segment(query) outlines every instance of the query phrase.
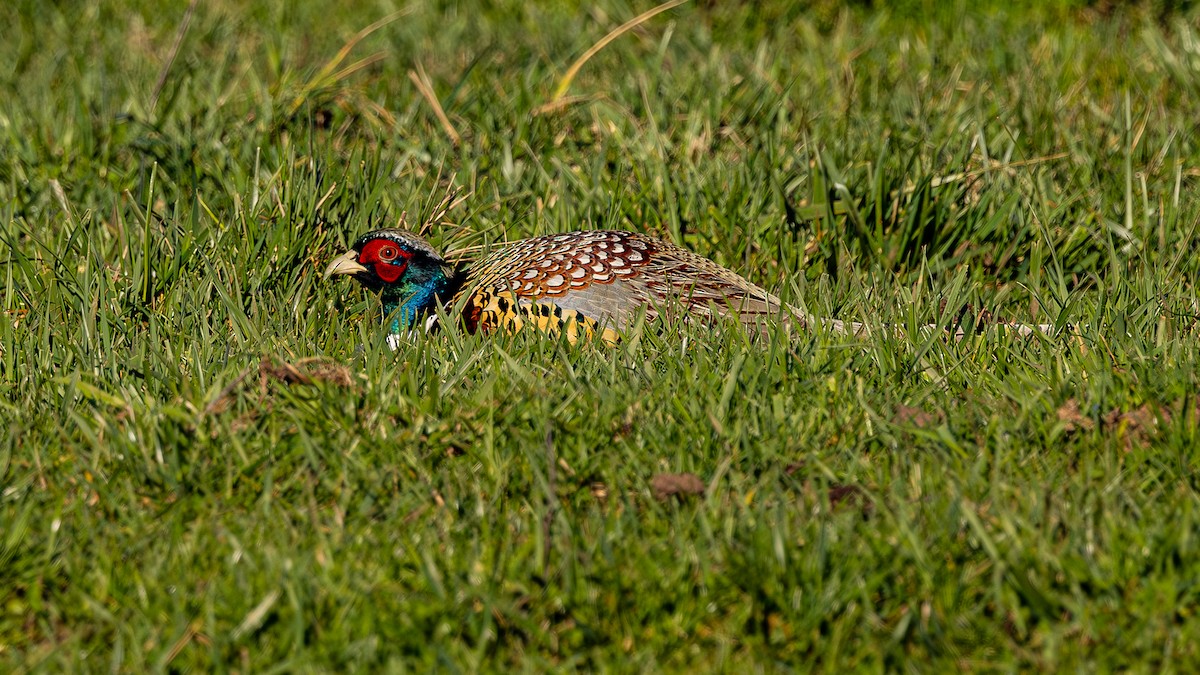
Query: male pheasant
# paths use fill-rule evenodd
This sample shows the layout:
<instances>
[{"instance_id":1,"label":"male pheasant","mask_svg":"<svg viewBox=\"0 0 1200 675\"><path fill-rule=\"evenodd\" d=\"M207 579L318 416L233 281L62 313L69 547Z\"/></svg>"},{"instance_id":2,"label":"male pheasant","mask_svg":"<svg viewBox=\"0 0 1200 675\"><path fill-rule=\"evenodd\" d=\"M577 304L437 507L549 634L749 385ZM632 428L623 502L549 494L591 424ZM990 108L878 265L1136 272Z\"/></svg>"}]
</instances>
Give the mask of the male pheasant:
<instances>
[{"instance_id":1,"label":"male pheasant","mask_svg":"<svg viewBox=\"0 0 1200 675\"><path fill-rule=\"evenodd\" d=\"M771 318L791 321L804 316L767 291L714 262L663 240L626 231L581 231L541 236L509 243L467 269L450 265L425 239L405 230L381 229L363 234L349 251L329 264L325 276L350 274L368 288L381 291L385 313L393 315L392 334L413 330L440 305L460 312L462 326L469 332L516 331L528 324L550 334L564 333L570 342L593 334L612 344L643 310L650 321L677 312L690 319L732 315L745 326L758 327ZM836 331L844 328L840 322L830 322Z\"/></svg>"},{"instance_id":2,"label":"male pheasant","mask_svg":"<svg viewBox=\"0 0 1200 675\"><path fill-rule=\"evenodd\" d=\"M597 334L606 342L613 344L643 310L648 319L735 317L744 326L761 329L772 319L802 328L820 324L835 332L858 335L868 332L864 323L816 319L717 263L657 238L626 231L581 231L541 236L509 243L469 268L449 264L427 241L409 231L381 228L362 235L347 252L330 263L324 276L351 274L367 288L381 292L385 314L393 317L391 332L394 336L415 330L424 319L433 320L436 306L459 312L462 326L469 332L516 331L529 324L550 335L565 334L570 342ZM1053 326L992 321L1022 336L1055 331ZM964 337L962 327L951 330L951 338ZM936 324L923 327L936 331Z\"/></svg>"}]
</instances>

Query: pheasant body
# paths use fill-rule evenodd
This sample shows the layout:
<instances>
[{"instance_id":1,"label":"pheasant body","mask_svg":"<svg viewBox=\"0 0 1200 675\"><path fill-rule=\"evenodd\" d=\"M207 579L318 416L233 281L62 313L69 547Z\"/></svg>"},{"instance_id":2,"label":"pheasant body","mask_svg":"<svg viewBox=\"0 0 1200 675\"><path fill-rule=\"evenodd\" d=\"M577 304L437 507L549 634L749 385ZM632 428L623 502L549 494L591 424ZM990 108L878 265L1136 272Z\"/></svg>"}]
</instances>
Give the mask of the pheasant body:
<instances>
[{"instance_id":1,"label":"pheasant body","mask_svg":"<svg viewBox=\"0 0 1200 675\"><path fill-rule=\"evenodd\" d=\"M330 264L326 274L352 274L369 288L381 289L386 312L399 310L393 322L393 333L412 329L439 304L460 311L461 324L470 332L517 331L529 325L549 334L564 333L571 343L584 336L598 335L610 344L644 311L649 321L663 317L687 319L735 316L745 325L756 326L764 319L779 316L785 307L776 296L712 261L670 243L638 233L618 231L583 231L541 236L510 243L467 269L450 266L427 242L408 231L385 229L363 234L350 251Z\"/></svg>"}]
</instances>

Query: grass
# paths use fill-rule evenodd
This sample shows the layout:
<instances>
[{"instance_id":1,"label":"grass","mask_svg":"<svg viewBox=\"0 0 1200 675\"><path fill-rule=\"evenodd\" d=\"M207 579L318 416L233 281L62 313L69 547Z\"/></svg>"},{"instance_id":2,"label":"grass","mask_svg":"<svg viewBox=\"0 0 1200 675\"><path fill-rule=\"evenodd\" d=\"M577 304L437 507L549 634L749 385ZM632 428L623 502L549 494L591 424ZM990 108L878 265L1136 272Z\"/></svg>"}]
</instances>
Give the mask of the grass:
<instances>
[{"instance_id":1,"label":"grass","mask_svg":"<svg viewBox=\"0 0 1200 675\"><path fill-rule=\"evenodd\" d=\"M681 670L1161 670L1200 661L1197 338L1197 14L1150 5L906 3L889 10L834 3L688 3L645 21L590 57L557 100L556 89L579 55L649 5L498 2L475 5L197 3L192 11L135 1L63 7L19 0L0 8L15 37L0 42L0 280L0 422L0 667L6 671ZM1078 325L1075 334L1029 341L994 332L953 344L938 335L850 339L823 332L754 342L730 327L638 328L616 349L519 336L488 338L447 332L387 350L375 297L318 273L357 234L400 217L422 223L455 187L467 198L431 229L435 243L459 247L583 227L629 228L661 235L721 262L823 316L914 326L986 310L1019 320Z\"/></svg>"}]
</instances>

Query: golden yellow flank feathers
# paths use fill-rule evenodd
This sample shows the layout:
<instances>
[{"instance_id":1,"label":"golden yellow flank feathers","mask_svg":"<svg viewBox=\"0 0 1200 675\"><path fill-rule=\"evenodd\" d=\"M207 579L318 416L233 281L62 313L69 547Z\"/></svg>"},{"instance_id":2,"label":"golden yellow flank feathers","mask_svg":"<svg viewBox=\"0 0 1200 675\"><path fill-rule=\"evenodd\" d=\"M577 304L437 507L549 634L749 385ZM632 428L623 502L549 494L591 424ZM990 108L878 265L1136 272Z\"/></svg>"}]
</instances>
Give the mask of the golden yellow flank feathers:
<instances>
[{"instance_id":1,"label":"golden yellow flank feathers","mask_svg":"<svg viewBox=\"0 0 1200 675\"><path fill-rule=\"evenodd\" d=\"M564 310L561 306L548 302L522 302L510 291L496 293L489 289L482 289L472 298L478 307L478 328L486 332L498 330L507 333L515 333L528 326L550 336L565 334L569 343L576 344L580 339L591 340L599 333L600 338L610 345L614 345L619 339L618 333L610 327L601 328L597 321L576 310Z\"/></svg>"}]
</instances>

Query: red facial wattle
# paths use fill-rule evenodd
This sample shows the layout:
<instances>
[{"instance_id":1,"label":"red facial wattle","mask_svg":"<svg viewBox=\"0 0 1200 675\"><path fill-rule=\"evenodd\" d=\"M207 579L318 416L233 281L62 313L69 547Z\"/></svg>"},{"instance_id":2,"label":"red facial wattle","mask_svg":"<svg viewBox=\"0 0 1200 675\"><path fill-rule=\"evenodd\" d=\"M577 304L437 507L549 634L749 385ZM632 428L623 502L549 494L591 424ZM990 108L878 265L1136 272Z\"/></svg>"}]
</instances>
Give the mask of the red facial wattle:
<instances>
[{"instance_id":1,"label":"red facial wattle","mask_svg":"<svg viewBox=\"0 0 1200 675\"><path fill-rule=\"evenodd\" d=\"M376 239L364 245L358 257L358 263L367 266L372 266L377 276L386 283L394 283L403 275L413 254L402 249L395 242L385 239Z\"/></svg>"}]
</instances>

